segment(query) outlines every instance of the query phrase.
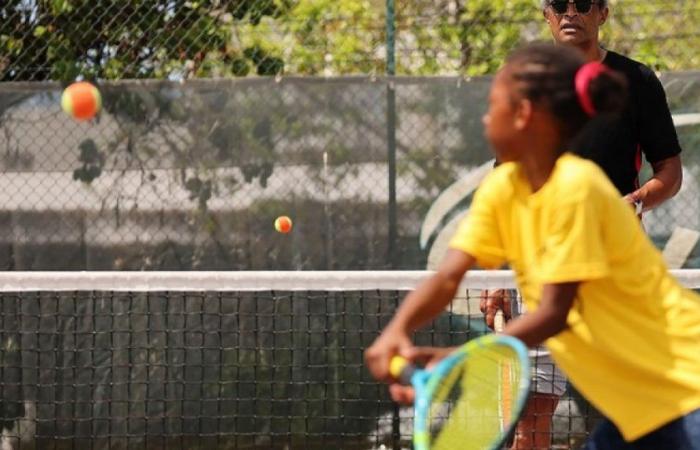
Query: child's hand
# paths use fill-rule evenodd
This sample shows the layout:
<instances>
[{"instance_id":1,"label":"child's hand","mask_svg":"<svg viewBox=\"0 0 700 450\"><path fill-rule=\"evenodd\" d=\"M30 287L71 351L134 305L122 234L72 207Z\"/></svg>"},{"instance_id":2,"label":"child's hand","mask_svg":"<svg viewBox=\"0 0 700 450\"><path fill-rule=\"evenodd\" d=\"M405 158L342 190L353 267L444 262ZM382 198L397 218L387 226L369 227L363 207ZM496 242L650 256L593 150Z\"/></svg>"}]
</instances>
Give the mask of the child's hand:
<instances>
[{"instance_id":1,"label":"child's hand","mask_svg":"<svg viewBox=\"0 0 700 450\"><path fill-rule=\"evenodd\" d=\"M414 388L410 386L406 386L396 383L392 383L389 388L390 395L393 401L403 405L412 405L415 400L415 392Z\"/></svg>"},{"instance_id":2,"label":"child's hand","mask_svg":"<svg viewBox=\"0 0 700 450\"><path fill-rule=\"evenodd\" d=\"M414 364L424 367L429 369L445 357L454 351L457 347L413 347L405 351L403 356ZM389 388L391 397L395 402L406 405L412 404L415 399L415 392L412 386L406 386L396 383L392 383Z\"/></svg>"},{"instance_id":3,"label":"child's hand","mask_svg":"<svg viewBox=\"0 0 700 450\"><path fill-rule=\"evenodd\" d=\"M364 355L365 363L373 377L380 381L389 382L395 381L389 371L389 366L391 358L396 355L405 355L413 345L408 335L404 332L387 327L371 346L365 350Z\"/></svg>"}]
</instances>

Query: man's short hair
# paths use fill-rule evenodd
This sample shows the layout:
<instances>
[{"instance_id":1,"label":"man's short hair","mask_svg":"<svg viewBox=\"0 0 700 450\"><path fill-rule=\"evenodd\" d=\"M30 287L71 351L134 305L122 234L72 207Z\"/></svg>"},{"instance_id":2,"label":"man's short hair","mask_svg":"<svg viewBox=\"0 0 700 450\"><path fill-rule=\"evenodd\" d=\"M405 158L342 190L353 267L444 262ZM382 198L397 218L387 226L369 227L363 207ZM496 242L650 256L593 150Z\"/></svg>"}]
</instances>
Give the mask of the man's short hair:
<instances>
[{"instance_id":1,"label":"man's short hair","mask_svg":"<svg viewBox=\"0 0 700 450\"><path fill-rule=\"evenodd\" d=\"M543 10L547 8L551 2L553 0L541 0L541 5ZM603 8L607 7L608 1L609 0L599 0L595 3L598 3L599 7Z\"/></svg>"}]
</instances>

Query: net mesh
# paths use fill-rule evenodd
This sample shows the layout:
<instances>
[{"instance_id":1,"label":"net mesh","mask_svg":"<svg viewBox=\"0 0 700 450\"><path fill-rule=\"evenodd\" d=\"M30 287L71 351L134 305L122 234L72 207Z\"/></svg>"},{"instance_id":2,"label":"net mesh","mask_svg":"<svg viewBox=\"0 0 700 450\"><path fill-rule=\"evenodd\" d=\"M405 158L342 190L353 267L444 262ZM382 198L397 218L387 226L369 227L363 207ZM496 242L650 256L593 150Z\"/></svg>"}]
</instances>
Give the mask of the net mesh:
<instances>
[{"instance_id":1,"label":"net mesh","mask_svg":"<svg viewBox=\"0 0 700 450\"><path fill-rule=\"evenodd\" d=\"M242 449L336 448L341 449L410 448L412 409L398 407L389 400L386 387L372 380L363 364L363 351L388 321L402 298L427 272L177 272L109 273L14 272L0 274L0 413L2 448L43 449L201 448ZM421 345L456 345L488 332L478 308L480 290L514 286L509 272L487 272L468 275L452 308L415 336ZM585 416L569 407L555 417L556 441L569 443L585 436ZM678 273L686 283L698 284L698 272L685 270Z\"/></svg>"}]
</instances>

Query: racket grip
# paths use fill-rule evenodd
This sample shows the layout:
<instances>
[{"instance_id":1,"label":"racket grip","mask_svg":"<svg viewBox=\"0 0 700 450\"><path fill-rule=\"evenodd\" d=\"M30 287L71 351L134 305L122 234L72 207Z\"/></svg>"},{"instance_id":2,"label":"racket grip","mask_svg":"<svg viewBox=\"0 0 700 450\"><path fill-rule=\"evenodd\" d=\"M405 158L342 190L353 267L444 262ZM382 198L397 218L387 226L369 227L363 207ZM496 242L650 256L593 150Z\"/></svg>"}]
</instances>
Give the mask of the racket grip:
<instances>
[{"instance_id":1,"label":"racket grip","mask_svg":"<svg viewBox=\"0 0 700 450\"><path fill-rule=\"evenodd\" d=\"M500 308L496 313L494 319L494 330L499 333L503 331L505 326L505 319L503 311Z\"/></svg>"},{"instance_id":2,"label":"racket grip","mask_svg":"<svg viewBox=\"0 0 700 450\"><path fill-rule=\"evenodd\" d=\"M397 355L391 358L389 371L392 377L399 381L403 385L411 385L411 378L416 369L414 365L410 363L407 359Z\"/></svg>"}]
</instances>

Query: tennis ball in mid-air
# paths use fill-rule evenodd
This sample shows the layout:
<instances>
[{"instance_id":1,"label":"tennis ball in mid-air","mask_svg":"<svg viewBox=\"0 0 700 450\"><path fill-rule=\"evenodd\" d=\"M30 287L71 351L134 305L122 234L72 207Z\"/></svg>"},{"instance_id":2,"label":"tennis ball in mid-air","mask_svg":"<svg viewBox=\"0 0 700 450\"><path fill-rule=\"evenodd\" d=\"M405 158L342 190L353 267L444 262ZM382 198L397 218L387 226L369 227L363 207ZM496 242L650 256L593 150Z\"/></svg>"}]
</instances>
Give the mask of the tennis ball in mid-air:
<instances>
[{"instance_id":1,"label":"tennis ball in mid-air","mask_svg":"<svg viewBox=\"0 0 700 450\"><path fill-rule=\"evenodd\" d=\"M100 111L102 104L101 95L99 91L95 86L88 82L81 81L70 84L63 92L61 99L61 105L63 110L77 120L87 120L92 118Z\"/></svg>"},{"instance_id":2,"label":"tennis ball in mid-air","mask_svg":"<svg viewBox=\"0 0 700 450\"><path fill-rule=\"evenodd\" d=\"M280 216L275 220L274 225L276 230L281 233L289 233L292 229L292 220L287 216Z\"/></svg>"}]
</instances>

